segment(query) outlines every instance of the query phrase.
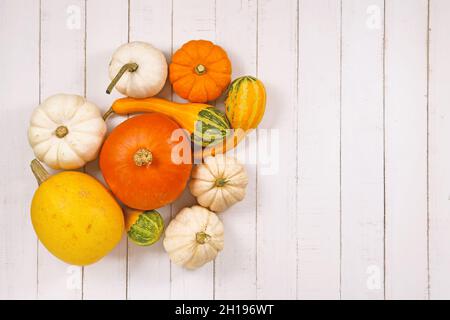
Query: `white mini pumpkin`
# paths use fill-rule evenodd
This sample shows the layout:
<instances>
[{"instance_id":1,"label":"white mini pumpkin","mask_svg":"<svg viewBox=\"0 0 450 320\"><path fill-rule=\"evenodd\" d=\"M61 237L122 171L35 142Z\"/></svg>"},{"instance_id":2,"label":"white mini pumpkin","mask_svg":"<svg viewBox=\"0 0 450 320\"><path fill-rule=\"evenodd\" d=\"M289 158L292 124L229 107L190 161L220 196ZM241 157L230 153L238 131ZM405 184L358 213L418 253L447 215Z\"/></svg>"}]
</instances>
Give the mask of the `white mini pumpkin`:
<instances>
[{"instance_id":1,"label":"white mini pumpkin","mask_svg":"<svg viewBox=\"0 0 450 320\"><path fill-rule=\"evenodd\" d=\"M191 179L189 186L192 195L196 197L199 204L216 212L221 212L236 203L242 200L245 196L248 179L244 166L238 162L235 158L229 157L222 154L217 154L219 155L207 157L203 163L196 166L193 170Z\"/></svg>"},{"instance_id":2,"label":"white mini pumpkin","mask_svg":"<svg viewBox=\"0 0 450 320\"><path fill-rule=\"evenodd\" d=\"M162 89L166 81L168 71L168 67L166 59L163 53L148 43L136 41L124 44L115 51L109 66L109 76L112 81L106 92L111 93L113 87L126 96L137 98L145 98L153 96L159 93Z\"/></svg>"},{"instance_id":3,"label":"white mini pumpkin","mask_svg":"<svg viewBox=\"0 0 450 320\"><path fill-rule=\"evenodd\" d=\"M189 269L196 269L215 259L218 253L223 249L224 241L224 229L222 223L216 214L203 207L197 206L182 209L169 224L165 232L165 238L163 242L164 248L168 253L171 260L176 264Z\"/></svg>"},{"instance_id":4,"label":"white mini pumpkin","mask_svg":"<svg viewBox=\"0 0 450 320\"><path fill-rule=\"evenodd\" d=\"M99 110L94 104L87 101L82 97L77 95L63 94L58 94L48 98L40 105L35 109L31 117L30 124L28 131L28 139L36 157L49 166L54 169L76 169L82 167L88 162L95 159L97 156L106 132L106 125Z\"/></svg>"}]
</instances>

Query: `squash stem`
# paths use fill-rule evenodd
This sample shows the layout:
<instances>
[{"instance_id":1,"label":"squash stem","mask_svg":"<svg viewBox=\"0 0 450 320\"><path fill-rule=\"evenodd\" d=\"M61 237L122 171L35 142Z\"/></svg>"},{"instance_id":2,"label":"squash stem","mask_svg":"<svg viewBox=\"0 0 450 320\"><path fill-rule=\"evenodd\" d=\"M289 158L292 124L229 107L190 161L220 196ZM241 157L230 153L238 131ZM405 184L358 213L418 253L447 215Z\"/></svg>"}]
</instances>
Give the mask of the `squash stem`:
<instances>
[{"instance_id":1,"label":"squash stem","mask_svg":"<svg viewBox=\"0 0 450 320\"><path fill-rule=\"evenodd\" d=\"M126 71L133 72L134 72L138 69L138 65L135 63L128 63L122 66L122 67L117 74L113 79L109 85L106 91L107 94L110 94L117 83Z\"/></svg>"},{"instance_id":2,"label":"squash stem","mask_svg":"<svg viewBox=\"0 0 450 320\"><path fill-rule=\"evenodd\" d=\"M202 231L196 233L196 239L197 243L202 244L204 244L208 242L211 238L211 236Z\"/></svg>"},{"instance_id":3,"label":"squash stem","mask_svg":"<svg viewBox=\"0 0 450 320\"><path fill-rule=\"evenodd\" d=\"M35 159L34 158L31 162L30 167L31 165L31 169L39 185L40 185L50 177L50 175L45 169L39 161Z\"/></svg>"},{"instance_id":4,"label":"squash stem","mask_svg":"<svg viewBox=\"0 0 450 320\"><path fill-rule=\"evenodd\" d=\"M218 178L215 182L215 186L218 187L222 187L229 181L223 178Z\"/></svg>"},{"instance_id":5,"label":"squash stem","mask_svg":"<svg viewBox=\"0 0 450 320\"><path fill-rule=\"evenodd\" d=\"M69 132L67 127L65 126L60 126L55 130L55 134L58 138L62 138L66 136Z\"/></svg>"},{"instance_id":6,"label":"squash stem","mask_svg":"<svg viewBox=\"0 0 450 320\"><path fill-rule=\"evenodd\" d=\"M195 70L196 74L201 75L205 73L206 71L206 67L204 65L200 64L198 64L195 68Z\"/></svg>"},{"instance_id":7,"label":"squash stem","mask_svg":"<svg viewBox=\"0 0 450 320\"><path fill-rule=\"evenodd\" d=\"M152 153L150 150L143 148L142 148L135 152L133 159L136 165L140 167L142 166L146 166L151 164L153 159Z\"/></svg>"},{"instance_id":8,"label":"squash stem","mask_svg":"<svg viewBox=\"0 0 450 320\"><path fill-rule=\"evenodd\" d=\"M109 116L114 113L114 112L113 108L111 108L105 113L104 114L102 117L104 121L105 120L106 121Z\"/></svg>"}]
</instances>

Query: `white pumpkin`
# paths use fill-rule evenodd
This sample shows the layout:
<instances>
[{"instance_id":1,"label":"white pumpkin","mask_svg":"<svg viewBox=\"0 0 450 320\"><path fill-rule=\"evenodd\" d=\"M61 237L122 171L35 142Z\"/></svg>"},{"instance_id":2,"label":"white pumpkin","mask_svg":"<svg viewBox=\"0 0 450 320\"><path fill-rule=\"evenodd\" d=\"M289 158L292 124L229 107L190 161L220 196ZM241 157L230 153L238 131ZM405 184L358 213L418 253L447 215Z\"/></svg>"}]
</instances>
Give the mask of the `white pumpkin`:
<instances>
[{"instance_id":1,"label":"white pumpkin","mask_svg":"<svg viewBox=\"0 0 450 320\"><path fill-rule=\"evenodd\" d=\"M235 158L229 157L222 154L217 154L219 155L207 157L203 163L196 166L193 170L191 179L189 186L192 195L196 197L199 204L216 212L222 212L232 205L242 200L245 196L248 179L244 166L238 162Z\"/></svg>"},{"instance_id":2,"label":"white pumpkin","mask_svg":"<svg viewBox=\"0 0 450 320\"><path fill-rule=\"evenodd\" d=\"M163 242L164 248L168 253L171 260L176 264L189 269L196 269L215 259L219 251L223 250L224 240L224 229L222 223L216 214L203 207L197 206L182 209L169 224L165 232L165 238Z\"/></svg>"},{"instance_id":3,"label":"white pumpkin","mask_svg":"<svg viewBox=\"0 0 450 320\"><path fill-rule=\"evenodd\" d=\"M113 87L126 96L137 98L147 98L158 94L162 89L166 81L168 71L168 67L166 59L163 53L148 43L136 41L124 44L115 51L109 66L109 76L112 81L106 92L111 93Z\"/></svg>"},{"instance_id":4,"label":"white pumpkin","mask_svg":"<svg viewBox=\"0 0 450 320\"><path fill-rule=\"evenodd\" d=\"M106 125L99 110L94 104L87 101L82 97L77 95L63 94L58 94L48 98L40 105L35 109L31 117L30 124L28 131L28 139L36 157L49 166L54 169L76 169L82 167L88 162L95 159L97 156L106 132Z\"/></svg>"}]
</instances>

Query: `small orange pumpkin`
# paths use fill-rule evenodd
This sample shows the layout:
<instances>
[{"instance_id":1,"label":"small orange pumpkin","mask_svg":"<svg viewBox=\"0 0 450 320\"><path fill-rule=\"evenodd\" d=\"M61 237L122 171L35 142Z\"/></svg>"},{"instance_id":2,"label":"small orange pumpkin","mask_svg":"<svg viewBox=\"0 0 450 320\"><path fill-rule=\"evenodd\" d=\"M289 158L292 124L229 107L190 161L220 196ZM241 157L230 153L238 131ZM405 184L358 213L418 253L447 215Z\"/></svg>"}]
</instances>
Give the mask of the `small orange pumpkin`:
<instances>
[{"instance_id":1,"label":"small orange pumpkin","mask_svg":"<svg viewBox=\"0 0 450 320\"><path fill-rule=\"evenodd\" d=\"M106 182L116 197L129 207L142 210L156 209L174 201L183 191L190 176L192 164L185 161L180 161L182 155L176 151L190 150L190 140L181 133L181 138L176 142L172 137L174 131L180 128L176 122L164 115L157 113L151 113L133 117L123 122L114 129L104 143L100 153L99 165Z\"/></svg>"},{"instance_id":2,"label":"small orange pumpkin","mask_svg":"<svg viewBox=\"0 0 450 320\"><path fill-rule=\"evenodd\" d=\"M179 96L192 102L203 103L214 100L219 97L229 84L231 80L231 63L226 53L221 47L214 44L210 41L202 40L191 40L183 45L172 57L172 62L169 67L169 78L174 90Z\"/></svg>"}]
</instances>

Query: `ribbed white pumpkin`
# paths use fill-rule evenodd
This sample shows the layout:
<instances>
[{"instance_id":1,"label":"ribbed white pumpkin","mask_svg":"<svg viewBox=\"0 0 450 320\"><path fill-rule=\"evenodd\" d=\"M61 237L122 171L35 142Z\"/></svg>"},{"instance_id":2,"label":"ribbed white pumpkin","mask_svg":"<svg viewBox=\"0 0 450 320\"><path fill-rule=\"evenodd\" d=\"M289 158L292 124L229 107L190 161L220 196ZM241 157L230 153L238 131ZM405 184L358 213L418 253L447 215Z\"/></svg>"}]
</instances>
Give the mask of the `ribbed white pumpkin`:
<instances>
[{"instance_id":1,"label":"ribbed white pumpkin","mask_svg":"<svg viewBox=\"0 0 450 320\"><path fill-rule=\"evenodd\" d=\"M193 170L191 179L189 186L192 195L196 197L199 204L216 212L221 212L236 203L240 201L245 197L248 178L244 166L238 162L235 158L229 157L222 154L217 154L219 155L207 157L203 163L196 166Z\"/></svg>"},{"instance_id":2,"label":"ribbed white pumpkin","mask_svg":"<svg viewBox=\"0 0 450 320\"><path fill-rule=\"evenodd\" d=\"M194 207L182 209L170 223L165 232L165 238L163 242L164 248L168 253L171 260L176 264L189 269L196 269L215 259L219 251L223 250L224 242L224 229L222 223L216 214L200 206L192 206Z\"/></svg>"},{"instance_id":3,"label":"ribbed white pumpkin","mask_svg":"<svg viewBox=\"0 0 450 320\"><path fill-rule=\"evenodd\" d=\"M31 117L28 133L28 139L36 157L49 166L54 169L76 169L82 167L88 162L94 160L97 156L106 132L106 125L99 110L94 104L87 101L82 97L77 95L63 94L58 94L48 98L40 105L35 109Z\"/></svg>"},{"instance_id":4,"label":"ribbed white pumpkin","mask_svg":"<svg viewBox=\"0 0 450 320\"><path fill-rule=\"evenodd\" d=\"M123 74L115 85L115 87L118 91L126 96L136 98L145 98L153 96L159 93L162 89L166 81L168 71L168 67L166 59L163 53L151 45L144 42L136 41L121 45L113 54L109 67L109 75L111 80L114 79L125 65L135 64L135 68L129 68Z\"/></svg>"}]
</instances>

